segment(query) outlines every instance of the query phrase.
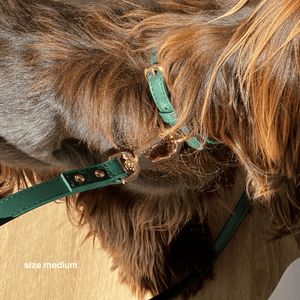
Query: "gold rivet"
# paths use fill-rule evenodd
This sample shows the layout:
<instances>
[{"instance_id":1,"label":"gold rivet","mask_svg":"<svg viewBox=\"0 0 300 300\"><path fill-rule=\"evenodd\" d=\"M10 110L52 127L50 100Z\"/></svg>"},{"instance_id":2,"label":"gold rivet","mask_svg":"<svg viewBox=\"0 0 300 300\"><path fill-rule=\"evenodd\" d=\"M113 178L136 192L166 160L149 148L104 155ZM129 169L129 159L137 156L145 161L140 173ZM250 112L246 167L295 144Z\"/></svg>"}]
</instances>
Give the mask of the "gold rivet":
<instances>
[{"instance_id":1,"label":"gold rivet","mask_svg":"<svg viewBox=\"0 0 300 300\"><path fill-rule=\"evenodd\" d=\"M95 172L95 176L99 178L103 178L105 175L105 173L101 170L96 170Z\"/></svg>"},{"instance_id":2,"label":"gold rivet","mask_svg":"<svg viewBox=\"0 0 300 300\"><path fill-rule=\"evenodd\" d=\"M76 182L77 182L81 183L85 181L85 179L83 175L76 175L74 178Z\"/></svg>"}]
</instances>

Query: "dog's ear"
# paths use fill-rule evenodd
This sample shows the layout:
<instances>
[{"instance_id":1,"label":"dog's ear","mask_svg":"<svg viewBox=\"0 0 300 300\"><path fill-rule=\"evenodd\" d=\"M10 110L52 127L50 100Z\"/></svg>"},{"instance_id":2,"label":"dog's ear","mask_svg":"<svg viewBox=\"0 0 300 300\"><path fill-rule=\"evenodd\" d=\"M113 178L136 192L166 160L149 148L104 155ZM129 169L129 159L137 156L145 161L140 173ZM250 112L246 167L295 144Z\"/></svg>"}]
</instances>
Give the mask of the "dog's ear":
<instances>
[{"instance_id":1,"label":"dog's ear","mask_svg":"<svg viewBox=\"0 0 300 300\"><path fill-rule=\"evenodd\" d=\"M239 26L221 54L205 88L204 102L199 125L213 137L221 140L233 148L239 155L243 162L247 163L247 155L255 154L258 160L264 160L262 168L275 168L285 161L286 169L282 170L291 178L297 175L296 166L300 151L299 137L300 133L300 126L299 121L300 107L298 99L299 91L300 52L299 23L300 3L293 1L275 1L263 0L247 20ZM221 45L219 44L216 51L220 51Z\"/></svg>"},{"instance_id":2,"label":"dog's ear","mask_svg":"<svg viewBox=\"0 0 300 300\"><path fill-rule=\"evenodd\" d=\"M202 106L200 125L210 136L223 142L236 152L248 172L247 188L253 196L269 203L273 214L279 221L283 234L299 231L300 226L299 215L300 202L299 193L300 117L299 89L300 67L300 48L299 27L300 5L299 1L285 0L263 0L254 11L237 29L221 54L209 80Z\"/></svg>"},{"instance_id":3,"label":"dog's ear","mask_svg":"<svg viewBox=\"0 0 300 300\"><path fill-rule=\"evenodd\" d=\"M299 157L300 146L299 142L300 130L300 119L299 91L300 51L299 23L300 5L298 1L264 1L241 29L245 29L237 44L240 54L238 69L238 74L246 110L253 125L253 141L259 148L262 156L270 166L277 165L285 159L286 170L283 171L291 178L297 176L297 172L294 168Z\"/></svg>"}]
</instances>

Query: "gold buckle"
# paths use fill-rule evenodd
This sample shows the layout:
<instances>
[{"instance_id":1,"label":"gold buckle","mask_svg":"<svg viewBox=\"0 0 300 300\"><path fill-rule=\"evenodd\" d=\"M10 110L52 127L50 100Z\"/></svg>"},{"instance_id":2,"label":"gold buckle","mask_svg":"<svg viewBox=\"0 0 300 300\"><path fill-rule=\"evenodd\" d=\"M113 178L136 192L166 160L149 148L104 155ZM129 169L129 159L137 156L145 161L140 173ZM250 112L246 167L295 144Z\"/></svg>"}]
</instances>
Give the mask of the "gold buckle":
<instances>
[{"instance_id":1,"label":"gold buckle","mask_svg":"<svg viewBox=\"0 0 300 300\"><path fill-rule=\"evenodd\" d=\"M144 70L144 74L147 80L149 79L148 76L150 72L156 80L157 75L156 72L159 71L163 74L163 68L157 63L153 64L152 64L149 66Z\"/></svg>"},{"instance_id":2,"label":"gold buckle","mask_svg":"<svg viewBox=\"0 0 300 300\"><path fill-rule=\"evenodd\" d=\"M109 157L109 159L118 158L124 170L130 176L122 179L122 183L124 184L133 180L137 178L139 174L140 170L145 169L163 161L170 160L178 155L182 147L182 145L185 139L176 139L174 135L172 134L165 136L160 136L150 141L140 148L136 150L132 154L129 152L120 152L113 155ZM168 152L163 155L157 149L164 144L168 147Z\"/></svg>"},{"instance_id":3,"label":"gold buckle","mask_svg":"<svg viewBox=\"0 0 300 300\"><path fill-rule=\"evenodd\" d=\"M123 168L123 170L130 175L126 178L122 178L121 180L123 184L124 184L133 180L137 178L140 171L140 166L138 162L138 158L134 156L129 152L125 151L114 154L108 158L111 159L117 158L121 164Z\"/></svg>"}]
</instances>

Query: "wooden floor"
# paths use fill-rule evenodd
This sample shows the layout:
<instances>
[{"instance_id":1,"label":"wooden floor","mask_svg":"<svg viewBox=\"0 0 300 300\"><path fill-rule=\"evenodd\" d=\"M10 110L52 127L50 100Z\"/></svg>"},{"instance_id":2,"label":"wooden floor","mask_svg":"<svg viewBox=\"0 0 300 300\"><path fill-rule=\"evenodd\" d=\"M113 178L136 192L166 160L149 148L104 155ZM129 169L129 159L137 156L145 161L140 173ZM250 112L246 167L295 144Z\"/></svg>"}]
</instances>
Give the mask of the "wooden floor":
<instances>
[{"instance_id":1,"label":"wooden floor","mask_svg":"<svg viewBox=\"0 0 300 300\"><path fill-rule=\"evenodd\" d=\"M64 204L51 203L24 215L4 225L0 229L1 238L0 251L0 299L5 300L57 300L61 299L76 300L113 300L117 299L132 300L137 298L131 295L130 288L119 283L117 272L110 272L111 261L103 251L99 249L99 245L95 243L95 250L91 239L81 245L82 241L86 234L86 230L77 230L68 220ZM300 256L296 241L292 238L287 238L274 242L268 242L268 237L267 231L270 227L269 214L254 206L251 213L245 218L230 242L214 266L215 280L207 283L204 288L193 300L210 300L214 299L235 300L267 300L271 294L288 265ZM222 206L210 217L214 219L213 233L215 237L229 216L229 211ZM228 194L223 198L232 210L243 190L242 182L234 188L232 194ZM68 264L75 263L78 267L68 268L59 268L61 262ZM40 263L40 268L27 268L30 262L36 264ZM57 268L46 268L45 263L56 264ZM152 298L150 294L146 299Z\"/></svg>"}]
</instances>

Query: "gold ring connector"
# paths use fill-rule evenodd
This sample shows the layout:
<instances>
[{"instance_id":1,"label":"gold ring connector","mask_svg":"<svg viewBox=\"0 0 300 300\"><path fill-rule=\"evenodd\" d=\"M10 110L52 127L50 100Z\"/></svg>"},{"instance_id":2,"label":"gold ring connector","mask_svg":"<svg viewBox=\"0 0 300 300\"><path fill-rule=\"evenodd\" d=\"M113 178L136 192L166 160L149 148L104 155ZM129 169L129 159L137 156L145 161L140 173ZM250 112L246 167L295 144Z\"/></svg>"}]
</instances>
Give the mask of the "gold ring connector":
<instances>
[{"instance_id":1,"label":"gold ring connector","mask_svg":"<svg viewBox=\"0 0 300 300\"><path fill-rule=\"evenodd\" d=\"M152 64L146 68L144 72L146 78L148 81L148 75L151 73L156 80L157 75L156 72L158 71L162 73L163 75L163 68L158 64Z\"/></svg>"}]
</instances>

